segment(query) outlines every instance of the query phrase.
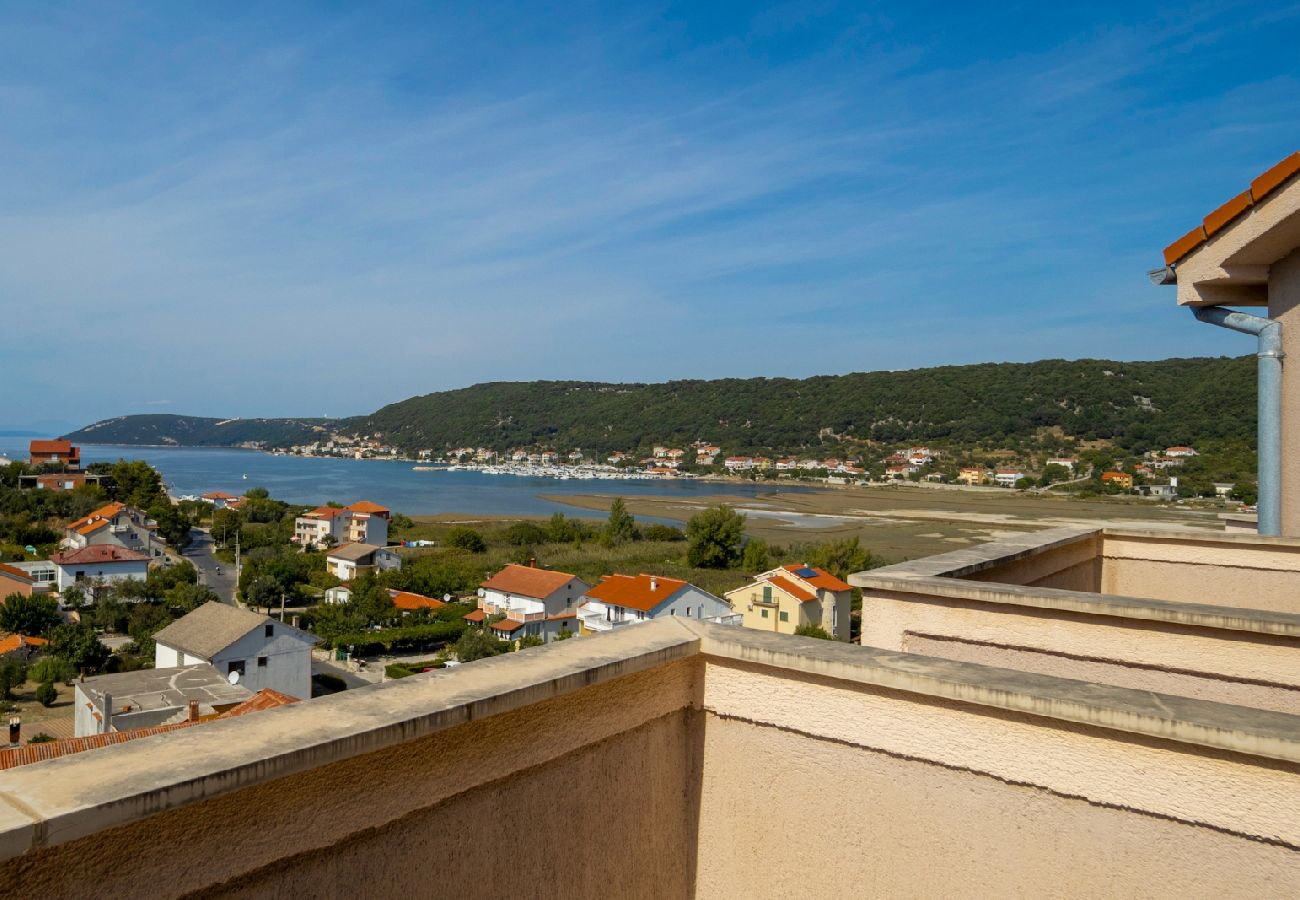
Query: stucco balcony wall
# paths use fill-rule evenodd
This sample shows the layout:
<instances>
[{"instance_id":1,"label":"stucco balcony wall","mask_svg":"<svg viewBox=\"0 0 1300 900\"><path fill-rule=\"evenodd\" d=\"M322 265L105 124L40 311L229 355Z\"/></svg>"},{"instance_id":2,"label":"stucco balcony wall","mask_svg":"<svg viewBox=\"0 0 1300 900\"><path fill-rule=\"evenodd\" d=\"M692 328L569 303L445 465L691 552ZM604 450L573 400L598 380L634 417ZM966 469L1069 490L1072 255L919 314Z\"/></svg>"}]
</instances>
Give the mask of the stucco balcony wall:
<instances>
[{"instance_id":1,"label":"stucco balcony wall","mask_svg":"<svg viewBox=\"0 0 1300 900\"><path fill-rule=\"evenodd\" d=\"M0 776L0 884L9 896L571 897L984 896L1273 896L1300 888L1300 720L1291 716L957 662L672 618L87 753L13 769Z\"/></svg>"},{"instance_id":2,"label":"stucco balcony wall","mask_svg":"<svg viewBox=\"0 0 1300 900\"><path fill-rule=\"evenodd\" d=\"M1197 532L1055 529L854 575L850 580L864 591L862 643L866 645L1300 714L1300 540Z\"/></svg>"}]
</instances>

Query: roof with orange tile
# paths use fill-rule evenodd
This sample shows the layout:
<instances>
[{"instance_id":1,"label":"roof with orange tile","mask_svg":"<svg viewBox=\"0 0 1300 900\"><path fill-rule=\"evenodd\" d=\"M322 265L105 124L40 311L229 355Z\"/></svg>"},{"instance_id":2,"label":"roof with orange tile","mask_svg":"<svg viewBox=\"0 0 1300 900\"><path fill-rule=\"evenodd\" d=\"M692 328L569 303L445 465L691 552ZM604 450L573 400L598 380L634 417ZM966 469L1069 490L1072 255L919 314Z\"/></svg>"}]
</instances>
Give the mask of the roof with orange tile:
<instances>
[{"instance_id":1,"label":"roof with orange tile","mask_svg":"<svg viewBox=\"0 0 1300 900\"><path fill-rule=\"evenodd\" d=\"M436 609L447 605L444 601L411 592L393 590L388 591L394 606L398 609L407 610Z\"/></svg>"},{"instance_id":2,"label":"roof with orange tile","mask_svg":"<svg viewBox=\"0 0 1300 900\"><path fill-rule=\"evenodd\" d=\"M1253 207L1263 202L1275 191L1290 179L1300 173L1300 150L1287 157L1254 179L1248 189L1230 199L1205 217L1202 223L1165 248L1164 259L1167 266L1173 266Z\"/></svg>"},{"instance_id":3,"label":"roof with orange tile","mask_svg":"<svg viewBox=\"0 0 1300 900\"><path fill-rule=\"evenodd\" d=\"M487 617L483 609L476 609L463 616L463 619L470 622L482 622Z\"/></svg>"},{"instance_id":4,"label":"roof with orange tile","mask_svg":"<svg viewBox=\"0 0 1300 900\"><path fill-rule=\"evenodd\" d=\"M236 495L220 490L214 490L201 495L202 499L228 499L236 499Z\"/></svg>"},{"instance_id":5,"label":"roof with orange tile","mask_svg":"<svg viewBox=\"0 0 1300 900\"><path fill-rule=\"evenodd\" d=\"M769 583L800 602L808 602L816 600L816 595L812 592L808 591L789 579L775 574L764 579Z\"/></svg>"},{"instance_id":6,"label":"roof with orange tile","mask_svg":"<svg viewBox=\"0 0 1300 900\"><path fill-rule=\"evenodd\" d=\"M29 447L29 451L31 455L44 454L67 454L71 453L73 448L71 442L66 440L31 440Z\"/></svg>"},{"instance_id":7,"label":"roof with orange tile","mask_svg":"<svg viewBox=\"0 0 1300 900\"><path fill-rule=\"evenodd\" d=\"M125 504L118 502L112 502L95 510L70 524L67 528L81 534L85 534L95 531L107 524L110 519L117 515L125 508Z\"/></svg>"},{"instance_id":8,"label":"roof with orange tile","mask_svg":"<svg viewBox=\"0 0 1300 900\"><path fill-rule=\"evenodd\" d=\"M817 588L838 592L852 590L851 585L820 568L801 564L793 564L782 567L787 571Z\"/></svg>"},{"instance_id":9,"label":"roof with orange tile","mask_svg":"<svg viewBox=\"0 0 1300 900\"><path fill-rule=\"evenodd\" d=\"M507 564L504 568L481 584L481 588L537 599L545 599L577 576L571 574L516 564Z\"/></svg>"},{"instance_id":10,"label":"roof with orange tile","mask_svg":"<svg viewBox=\"0 0 1300 900\"><path fill-rule=\"evenodd\" d=\"M11 653L26 647L39 647L48 645L48 640L39 637L13 634L0 638L0 655Z\"/></svg>"},{"instance_id":11,"label":"roof with orange tile","mask_svg":"<svg viewBox=\"0 0 1300 900\"><path fill-rule=\"evenodd\" d=\"M353 512L364 513L390 513L389 509L376 503L366 500L362 500L348 506L347 509Z\"/></svg>"},{"instance_id":12,"label":"roof with orange tile","mask_svg":"<svg viewBox=\"0 0 1300 900\"><path fill-rule=\"evenodd\" d=\"M34 579L32 578L24 571L8 564L0 563L0 573L8 577L24 581L28 583L34 583Z\"/></svg>"},{"instance_id":13,"label":"roof with orange tile","mask_svg":"<svg viewBox=\"0 0 1300 900\"><path fill-rule=\"evenodd\" d=\"M506 618L493 623L489 626L494 630L508 633L512 633L522 627L525 624L516 620Z\"/></svg>"},{"instance_id":14,"label":"roof with orange tile","mask_svg":"<svg viewBox=\"0 0 1300 900\"><path fill-rule=\"evenodd\" d=\"M688 585L687 581L644 574L633 576L614 574L603 578L600 583L586 592L586 597L614 606L648 612Z\"/></svg>"},{"instance_id":15,"label":"roof with orange tile","mask_svg":"<svg viewBox=\"0 0 1300 900\"><path fill-rule=\"evenodd\" d=\"M335 517L348 514L349 510L336 507L322 506L303 514L305 517L323 519L331 519Z\"/></svg>"}]
</instances>

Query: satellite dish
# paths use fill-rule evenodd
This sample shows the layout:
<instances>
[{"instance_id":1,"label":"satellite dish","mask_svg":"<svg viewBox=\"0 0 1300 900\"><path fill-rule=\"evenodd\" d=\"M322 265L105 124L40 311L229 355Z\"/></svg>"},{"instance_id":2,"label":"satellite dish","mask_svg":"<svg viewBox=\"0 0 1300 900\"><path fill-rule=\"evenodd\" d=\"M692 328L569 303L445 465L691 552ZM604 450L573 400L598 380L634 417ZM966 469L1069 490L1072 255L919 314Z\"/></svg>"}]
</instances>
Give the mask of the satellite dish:
<instances>
[{"instance_id":1,"label":"satellite dish","mask_svg":"<svg viewBox=\"0 0 1300 900\"><path fill-rule=\"evenodd\" d=\"M232 685L237 685L240 678L240 672L237 670L231 670L228 675L228 682Z\"/></svg>"}]
</instances>

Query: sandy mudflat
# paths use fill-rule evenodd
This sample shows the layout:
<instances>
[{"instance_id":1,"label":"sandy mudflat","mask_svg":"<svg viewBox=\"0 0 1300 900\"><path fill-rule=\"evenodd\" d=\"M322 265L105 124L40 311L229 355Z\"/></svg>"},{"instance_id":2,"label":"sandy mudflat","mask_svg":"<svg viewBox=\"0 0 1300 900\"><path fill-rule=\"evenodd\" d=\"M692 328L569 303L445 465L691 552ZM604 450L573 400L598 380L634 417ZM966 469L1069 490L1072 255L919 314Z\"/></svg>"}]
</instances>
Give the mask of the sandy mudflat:
<instances>
[{"instance_id":1,"label":"sandy mudflat","mask_svg":"<svg viewBox=\"0 0 1300 900\"><path fill-rule=\"evenodd\" d=\"M791 493L778 487L755 498L729 495L721 483L717 494L690 498L633 497L624 499L632 514L684 521L705 507L726 502L748 515L747 533L772 542L784 544L856 536L872 551L889 559L914 558L1025 531L1071 525L1222 529L1215 512L1181 510L1135 499L1077 500L999 490L976 491L940 490L902 486L830 489ZM617 492L545 497L549 500L589 510L606 510Z\"/></svg>"}]
</instances>

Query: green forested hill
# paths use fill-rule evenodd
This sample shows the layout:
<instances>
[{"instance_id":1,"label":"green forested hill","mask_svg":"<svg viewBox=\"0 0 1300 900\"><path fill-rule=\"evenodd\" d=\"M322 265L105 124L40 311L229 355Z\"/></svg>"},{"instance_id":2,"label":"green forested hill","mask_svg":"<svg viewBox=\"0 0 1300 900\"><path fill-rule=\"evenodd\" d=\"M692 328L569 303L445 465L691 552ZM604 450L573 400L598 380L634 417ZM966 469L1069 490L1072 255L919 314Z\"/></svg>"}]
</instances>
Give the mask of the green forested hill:
<instances>
[{"instance_id":1,"label":"green forested hill","mask_svg":"<svg viewBox=\"0 0 1300 900\"><path fill-rule=\"evenodd\" d=\"M237 446L255 444L270 446L284 446L316 440L338 424L334 419L222 419L162 414L126 416L100 421L66 436L74 441L104 444L198 446Z\"/></svg>"},{"instance_id":2,"label":"green forested hill","mask_svg":"<svg viewBox=\"0 0 1300 900\"><path fill-rule=\"evenodd\" d=\"M791 450L819 445L821 433L888 442L949 440L966 444L1030 437L1039 427L1058 426L1068 435L1086 439L1106 437L1126 446L1160 446L1216 438L1254 441L1255 382L1253 357L1174 359L1152 362L1071 361L1051 360L1025 364L989 364L792 379L736 379L640 384L569 382L491 383L418 397L387 406L355 423L362 431L383 433L388 441L406 447L490 446L499 449L536 444L604 451L707 439L730 451Z\"/></svg>"},{"instance_id":3,"label":"green forested hill","mask_svg":"<svg viewBox=\"0 0 1300 900\"><path fill-rule=\"evenodd\" d=\"M172 416L130 416L98 423L70 436L87 442L207 445L263 441L272 446L315 441L323 428L382 435L385 441L407 449L485 446L500 449L538 445L602 452L706 439L733 453L762 450L795 452L843 437L887 442L938 441L995 446L1031 437L1039 428L1057 426L1067 435L1083 439L1106 438L1135 449L1215 439L1253 442L1255 425L1255 360L1246 357L1175 359L1151 362L1075 361L1049 360L1024 364L989 364L792 379L735 379L639 384L576 382L489 383L409 399L350 420L220 420Z\"/></svg>"}]
</instances>

